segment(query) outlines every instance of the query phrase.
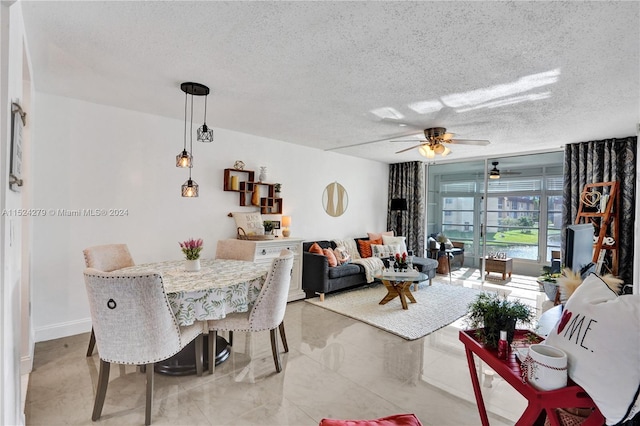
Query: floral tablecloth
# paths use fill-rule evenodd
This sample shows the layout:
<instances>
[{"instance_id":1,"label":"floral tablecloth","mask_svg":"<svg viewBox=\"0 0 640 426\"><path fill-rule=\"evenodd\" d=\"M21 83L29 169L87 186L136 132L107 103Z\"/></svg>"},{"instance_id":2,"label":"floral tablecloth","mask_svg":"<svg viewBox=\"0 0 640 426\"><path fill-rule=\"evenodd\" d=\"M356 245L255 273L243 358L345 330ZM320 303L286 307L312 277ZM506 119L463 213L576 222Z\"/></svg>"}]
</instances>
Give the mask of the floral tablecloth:
<instances>
[{"instance_id":1,"label":"floral tablecloth","mask_svg":"<svg viewBox=\"0 0 640 426\"><path fill-rule=\"evenodd\" d=\"M184 326L193 324L196 320L211 320L224 318L228 313L237 312L248 312L250 304L255 301L265 281L270 264L258 264L246 261L213 259L201 260L201 269L197 272L185 272L183 261L171 261L138 265L117 270L124 273L155 272L162 275L164 287L171 307L180 325Z\"/></svg>"}]
</instances>

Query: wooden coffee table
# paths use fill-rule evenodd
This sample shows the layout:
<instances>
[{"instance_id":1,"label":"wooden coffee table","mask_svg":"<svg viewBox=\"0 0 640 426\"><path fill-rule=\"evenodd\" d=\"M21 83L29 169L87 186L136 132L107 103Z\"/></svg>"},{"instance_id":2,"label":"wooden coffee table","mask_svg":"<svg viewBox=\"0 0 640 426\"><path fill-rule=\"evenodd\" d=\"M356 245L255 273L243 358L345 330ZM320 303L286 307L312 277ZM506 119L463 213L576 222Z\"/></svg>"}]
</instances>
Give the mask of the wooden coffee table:
<instances>
[{"instance_id":1,"label":"wooden coffee table","mask_svg":"<svg viewBox=\"0 0 640 426\"><path fill-rule=\"evenodd\" d=\"M378 304L383 305L399 296L403 310L408 310L408 305L406 299L408 298L411 303L417 303L413 295L410 290L411 285L428 279L426 275L422 273L418 273L410 276L399 274L390 273L388 274L377 275L376 278L383 282L387 290L387 294L385 296Z\"/></svg>"},{"instance_id":2,"label":"wooden coffee table","mask_svg":"<svg viewBox=\"0 0 640 426\"><path fill-rule=\"evenodd\" d=\"M512 258L501 259L491 258L486 257L485 266L485 272L487 275L491 272L502 273L502 280L506 280L507 273L510 278L512 274Z\"/></svg>"}]
</instances>

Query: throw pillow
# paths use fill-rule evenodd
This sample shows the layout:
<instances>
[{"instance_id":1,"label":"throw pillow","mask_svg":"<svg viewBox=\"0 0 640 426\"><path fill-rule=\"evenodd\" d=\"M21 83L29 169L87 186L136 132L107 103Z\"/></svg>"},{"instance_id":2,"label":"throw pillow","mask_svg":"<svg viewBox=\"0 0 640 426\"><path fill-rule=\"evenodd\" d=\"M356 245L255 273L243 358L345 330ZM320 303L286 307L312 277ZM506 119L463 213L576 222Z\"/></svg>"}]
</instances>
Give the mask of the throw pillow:
<instances>
[{"instance_id":1,"label":"throw pillow","mask_svg":"<svg viewBox=\"0 0 640 426\"><path fill-rule=\"evenodd\" d=\"M248 213L244 212L231 212L236 224L236 228L241 228L245 231L246 235L264 235L264 229L262 216L260 212L252 212Z\"/></svg>"},{"instance_id":2,"label":"throw pillow","mask_svg":"<svg viewBox=\"0 0 640 426\"><path fill-rule=\"evenodd\" d=\"M360 254L362 258L368 258L372 257L371 244L381 244L383 240L364 240L358 239L357 242Z\"/></svg>"},{"instance_id":3,"label":"throw pillow","mask_svg":"<svg viewBox=\"0 0 640 426\"><path fill-rule=\"evenodd\" d=\"M422 426L422 424L418 418L413 414L398 414L371 420L349 420L322 418L318 426Z\"/></svg>"},{"instance_id":4,"label":"throw pillow","mask_svg":"<svg viewBox=\"0 0 640 426\"><path fill-rule=\"evenodd\" d=\"M334 254L336 258L339 265L346 264L347 262L348 264L351 259L350 255L344 247L340 246L341 247L336 247L334 250Z\"/></svg>"},{"instance_id":5,"label":"throw pillow","mask_svg":"<svg viewBox=\"0 0 640 426\"><path fill-rule=\"evenodd\" d=\"M385 245L371 244L372 257L377 257L385 259L391 256L395 256L395 254L400 252L400 245Z\"/></svg>"},{"instance_id":6,"label":"throw pillow","mask_svg":"<svg viewBox=\"0 0 640 426\"><path fill-rule=\"evenodd\" d=\"M357 245L354 239L348 239L344 240L334 240L335 247L344 247L349 254L351 258L355 260L361 258L358 249Z\"/></svg>"},{"instance_id":7,"label":"throw pillow","mask_svg":"<svg viewBox=\"0 0 640 426\"><path fill-rule=\"evenodd\" d=\"M381 240L383 235L390 236L394 236L394 231L385 231L387 232L377 233L367 233L370 240Z\"/></svg>"},{"instance_id":8,"label":"throw pillow","mask_svg":"<svg viewBox=\"0 0 640 426\"><path fill-rule=\"evenodd\" d=\"M396 244L400 246L400 251L401 253L405 253L407 252L407 248L405 240L406 240L406 237L402 236L394 236L396 237L387 236L383 235L382 238L383 244L388 245L392 245Z\"/></svg>"},{"instance_id":9,"label":"throw pillow","mask_svg":"<svg viewBox=\"0 0 640 426\"><path fill-rule=\"evenodd\" d=\"M321 255L324 255L323 250L320 245L316 242L315 241L309 249L309 252Z\"/></svg>"},{"instance_id":10,"label":"throw pillow","mask_svg":"<svg viewBox=\"0 0 640 426\"><path fill-rule=\"evenodd\" d=\"M594 274L590 274L568 299L561 318L544 343L559 348L568 354L568 376L589 394L607 420L607 424L616 424L631 418L640 411L640 297L636 295L628 295L618 296L601 278Z\"/></svg>"},{"instance_id":11,"label":"throw pillow","mask_svg":"<svg viewBox=\"0 0 640 426\"><path fill-rule=\"evenodd\" d=\"M338 265L338 263L333 251L330 249L322 249L324 256L326 256L328 260L328 266L330 267L334 267Z\"/></svg>"}]
</instances>

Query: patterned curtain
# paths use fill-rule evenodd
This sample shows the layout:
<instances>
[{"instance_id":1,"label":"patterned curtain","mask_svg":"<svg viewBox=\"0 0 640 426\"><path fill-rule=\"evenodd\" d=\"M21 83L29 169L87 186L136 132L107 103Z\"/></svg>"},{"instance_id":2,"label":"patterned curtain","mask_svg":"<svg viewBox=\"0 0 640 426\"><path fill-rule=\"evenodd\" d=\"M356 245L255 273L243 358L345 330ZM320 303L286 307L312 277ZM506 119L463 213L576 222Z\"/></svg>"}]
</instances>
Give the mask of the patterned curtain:
<instances>
[{"instance_id":1,"label":"patterned curtain","mask_svg":"<svg viewBox=\"0 0 640 426\"><path fill-rule=\"evenodd\" d=\"M413 250L415 256L421 257L425 257L425 201L424 197L425 191L425 166L420 162L410 162L406 163L390 164L389 176L387 229L396 229L396 216L399 212L402 216L402 231L406 238L406 242L408 249ZM407 211L398 212L390 210L391 199L396 198L403 198L407 200Z\"/></svg>"},{"instance_id":2,"label":"patterned curtain","mask_svg":"<svg viewBox=\"0 0 640 426\"><path fill-rule=\"evenodd\" d=\"M633 233L635 213L637 137L585 142L565 145L564 169L563 226L575 223L581 194L585 184L612 181L619 181L618 231L619 235L618 248L618 275L628 284L633 282L633 253L634 237Z\"/></svg>"}]
</instances>

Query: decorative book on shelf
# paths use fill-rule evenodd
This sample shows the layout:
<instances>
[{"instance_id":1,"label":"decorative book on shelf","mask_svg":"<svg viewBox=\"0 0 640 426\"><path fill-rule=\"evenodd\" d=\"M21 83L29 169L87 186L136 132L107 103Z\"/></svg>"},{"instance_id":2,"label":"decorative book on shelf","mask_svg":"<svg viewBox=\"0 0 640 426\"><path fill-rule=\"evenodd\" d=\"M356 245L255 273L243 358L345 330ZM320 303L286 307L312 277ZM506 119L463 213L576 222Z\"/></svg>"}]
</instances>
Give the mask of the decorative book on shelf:
<instances>
[{"instance_id":1,"label":"decorative book on shelf","mask_svg":"<svg viewBox=\"0 0 640 426\"><path fill-rule=\"evenodd\" d=\"M226 168L224 171L223 191L239 192L239 206L255 206L260 208L261 214L282 214L283 208L282 198L275 196L275 183L270 183L255 181L255 171L241 170L230 168Z\"/></svg>"}]
</instances>

